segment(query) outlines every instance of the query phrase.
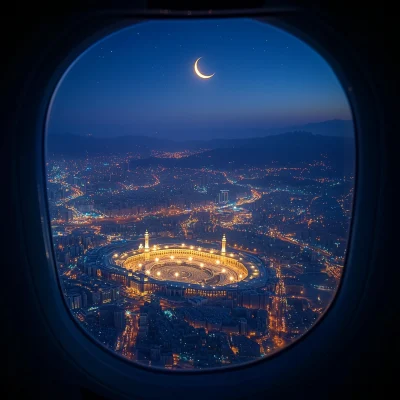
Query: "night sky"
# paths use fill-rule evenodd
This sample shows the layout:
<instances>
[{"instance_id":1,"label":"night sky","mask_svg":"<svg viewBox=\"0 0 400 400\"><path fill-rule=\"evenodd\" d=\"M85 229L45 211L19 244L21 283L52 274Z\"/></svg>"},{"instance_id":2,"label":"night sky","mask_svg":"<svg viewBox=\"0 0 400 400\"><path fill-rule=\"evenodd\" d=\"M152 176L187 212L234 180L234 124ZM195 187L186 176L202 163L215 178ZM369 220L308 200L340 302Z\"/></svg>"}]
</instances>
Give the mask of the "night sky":
<instances>
[{"instance_id":1,"label":"night sky","mask_svg":"<svg viewBox=\"0 0 400 400\"><path fill-rule=\"evenodd\" d=\"M49 134L68 133L99 136L144 135L178 140L262 136L267 129L335 119L351 119L350 109L342 88L327 63L312 49L298 39L278 29L250 19L233 19L235 20L155 21L139 24L110 36L93 46L80 57L65 76L56 93L49 121ZM201 79L194 73L193 64L200 56L199 67L203 74L215 74L210 80Z\"/></svg>"}]
</instances>

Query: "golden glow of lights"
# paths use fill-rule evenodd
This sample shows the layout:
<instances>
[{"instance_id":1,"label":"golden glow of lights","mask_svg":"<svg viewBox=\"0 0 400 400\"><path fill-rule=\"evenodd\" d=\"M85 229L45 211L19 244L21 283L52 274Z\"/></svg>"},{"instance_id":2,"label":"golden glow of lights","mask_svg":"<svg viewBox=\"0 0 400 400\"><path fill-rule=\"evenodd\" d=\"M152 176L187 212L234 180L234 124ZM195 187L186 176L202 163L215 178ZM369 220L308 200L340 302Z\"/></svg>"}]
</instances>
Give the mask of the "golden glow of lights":
<instances>
[{"instance_id":1,"label":"golden glow of lights","mask_svg":"<svg viewBox=\"0 0 400 400\"><path fill-rule=\"evenodd\" d=\"M174 256L172 255L171 254L170 259L174 259Z\"/></svg>"},{"instance_id":2,"label":"golden glow of lights","mask_svg":"<svg viewBox=\"0 0 400 400\"><path fill-rule=\"evenodd\" d=\"M204 264L202 263L200 263L200 267L203 268L204 266Z\"/></svg>"},{"instance_id":3,"label":"golden glow of lights","mask_svg":"<svg viewBox=\"0 0 400 400\"><path fill-rule=\"evenodd\" d=\"M161 274L161 272L159 270L157 273L157 276L160 276Z\"/></svg>"},{"instance_id":4,"label":"golden glow of lights","mask_svg":"<svg viewBox=\"0 0 400 400\"><path fill-rule=\"evenodd\" d=\"M216 260L216 264L220 264L220 261L218 260Z\"/></svg>"},{"instance_id":5,"label":"golden glow of lights","mask_svg":"<svg viewBox=\"0 0 400 400\"><path fill-rule=\"evenodd\" d=\"M234 278L232 277L234 276L230 276L229 279L231 281L233 281Z\"/></svg>"},{"instance_id":6,"label":"golden glow of lights","mask_svg":"<svg viewBox=\"0 0 400 400\"><path fill-rule=\"evenodd\" d=\"M195 246L190 246L190 249L193 249L194 247Z\"/></svg>"},{"instance_id":7,"label":"golden glow of lights","mask_svg":"<svg viewBox=\"0 0 400 400\"><path fill-rule=\"evenodd\" d=\"M142 267L142 264L140 263L137 265L140 267Z\"/></svg>"},{"instance_id":8,"label":"golden glow of lights","mask_svg":"<svg viewBox=\"0 0 400 400\"><path fill-rule=\"evenodd\" d=\"M188 260L191 261L194 259L191 257L189 257Z\"/></svg>"},{"instance_id":9,"label":"golden glow of lights","mask_svg":"<svg viewBox=\"0 0 400 400\"><path fill-rule=\"evenodd\" d=\"M114 256L114 258L118 257L118 256L117 252L116 254L114 254L113 258Z\"/></svg>"},{"instance_id":10,"label":"golden glow of lights","mask_svg":"<svg viewBox=\"0 0 400 400\"><path fill-rule=\"evenodd\" d=\"M198 251L201 251L201 247L198 247Z\"/></svg>"},{"instance_id":11,"label":"golden glow of lights","mask_svg":"<svg viewBox=\"0 0 400 400\"><path fill-rule=\"evenodd\" d=\"M234 254L232 253L229 254L231 255L229 256L234 257Z\"/></svg>"},{"instance_id":12,"label":"golden glow of lights","mask_svg":"<svg viewBox=\"0 0 400 400\"><path fill-rule=\"evenodd\" d=\"M203 57L199 57L195 62L194 66L194 70L195 72L200 78L205 79L210 79L216 73L214 73L211 75L205 75L200 72L197 65L199 60Z\"/></svg>"},{"instance_id":13,"label":"golden glow of lights","mask_svg":"<svg viewBox=\"0 0 400 400\"><path fill-rule=\"evenodd\" d=\"M239 278L242 278L244 276L241 274L239 274Z\"/></svg>"},{"instance_id":14,"label":"golden glow of lights","mask_svg":"<svg viewBox=\"0 0 400 400\"><path fill-rule=\"evenodd\" d=\"M185 244L183 243L180 245L183 247L185 247Z\"/></svg>"},{"instance_id":15,"label":"golden glow of lights","mask_svg":"<svg viewBox=\"0 0 400 400\"><path fill-rule=\"evenodd\" d=\"M166 249L167 249L170 247L168 246L163 247Z\"/></svg>"},{"instance_id":16,"label":"golden glow of lights","mask_svg":"<svg viewBox=\"0 0 400 400\"><path fill-rule=\"evenodd\" d=\"M176 276L174 277L176 277L180 276L179 275L178 271L177 273L176 271L174 275Z\"/></svg>"},{"instance_id":17,"label":"golden glow of lights","mask_svg":"<svg viewBox=\"0 0 400 400\"><path fill-rule=\"evenodd\" d=\"M253 265L249 266L253 269L255 268Z\"/></svg>"},{"instance_id":18,"label":"golden glow of lights","mask_svg":"<svg viewBox=\"0 0 400 400\"><path fill-rule=\"evenodd\" d=\"M222 270L222 273L225 273L226 271L226 269L224 267Z\"/></svg>"},{"instance_id":19,"label":"golden glow of lights","mask_svg":"<svg viewBox=\"0 0 400 400\"><path fill-rule=\"evenodd\" d=\"M146 270L146 274L150 275L148 274L150 274L150 270Z\"/></svg>"},{"instance_id":20,"label":"golden glow of lights","mask_svg":"<svg viewBox=\"0 0 400 400\"><path fill-rule=\"evenodd\" d=\"M155 261L158 262L159 260L158 256L156 259L155 257Z\"/></svg>"}]
</instances>

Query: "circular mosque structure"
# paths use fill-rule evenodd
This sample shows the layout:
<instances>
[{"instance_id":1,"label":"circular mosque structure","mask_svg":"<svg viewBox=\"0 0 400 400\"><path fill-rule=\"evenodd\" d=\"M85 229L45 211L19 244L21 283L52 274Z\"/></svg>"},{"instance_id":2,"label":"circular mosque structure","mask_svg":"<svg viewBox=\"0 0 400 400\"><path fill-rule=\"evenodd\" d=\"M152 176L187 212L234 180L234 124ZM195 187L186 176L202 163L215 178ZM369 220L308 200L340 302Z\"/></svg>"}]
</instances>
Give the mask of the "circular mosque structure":
<instances>
[{"instance_id":1,"label":"circular mosque structure","mask_svg":"<svg viewBox=\"0 0 400 400\"><path fill-rule=\"evenodd\" d=\"M198 242L188 243L179 243L170 240L169 243L161 243L150 246L147 230L144 239L144 245L135 243L108 245L93 253L89 263L95 268L97 276L102 276L112 280L117 280L141 293L157 292L172 296L176 295L183 296L231 297L230 294L238 293L238 291L259 288L265 286L267 279L267 271L262 261L254 255L249 253L226 250L226 239L224 234L220 249L206 245L200 246Z\"/></svg>"}]
</instances>

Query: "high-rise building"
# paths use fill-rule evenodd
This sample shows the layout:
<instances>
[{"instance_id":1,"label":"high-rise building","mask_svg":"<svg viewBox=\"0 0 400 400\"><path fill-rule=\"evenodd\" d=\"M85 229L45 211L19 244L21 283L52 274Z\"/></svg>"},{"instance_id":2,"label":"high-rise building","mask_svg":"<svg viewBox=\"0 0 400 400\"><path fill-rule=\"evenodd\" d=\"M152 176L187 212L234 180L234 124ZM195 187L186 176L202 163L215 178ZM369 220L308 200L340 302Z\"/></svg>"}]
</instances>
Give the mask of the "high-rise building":
<instances>
[{"instance_id":1,"label":"high-rise building","mask_svg":"<svg viewBox=\"0 0 400 400\"><path fill-rule=\"evenodd\" d=\"M242 317L242 318L239 319L239 333L242 335L247 335L247 319Z\"/></svg>"},{"instance_id":2,"label":"high-rise building","mask_svg":"<svg viewBox=\"0 0 400 400\"><path fill-rule=\"evenodd\" d=\"M114 310L114 325L117 329L121 330L125 329L126 324L126 320L125 311L122 309L118 309Z\"/></svg>"},{"instance_id":3,"label":"high-rise building","mask_svg":"<svg viewBox=\"0 0 400 400\"><path fill-rule=\"evenodd\" d=\"M224 204L228 202L229 200L229 190L220 190L219 195L219 202L220 204Z\"/></svg>"},{"instance_id":4,"label":"high-rise building","mask_svg":"<svg viewBox=\"0 0 400 400\"><path fill-rule=\"evenodd\" d=\"M258 334L263 335L266 333L268 324L268 314L266 310L260 309L258 310L257 311L257 328Z\"/></svg>"},{"instance_id":5,"label":"high-rise building","mask_svg":"<svg viewBox=\"0 0 400 400\"><path fill-rule=\"evenodd\" d=\"M80 293L78 292L70 292L67 297L67 303L70 309L78 309L82 307L82 297Z\"/></svg>"}]
</instances>

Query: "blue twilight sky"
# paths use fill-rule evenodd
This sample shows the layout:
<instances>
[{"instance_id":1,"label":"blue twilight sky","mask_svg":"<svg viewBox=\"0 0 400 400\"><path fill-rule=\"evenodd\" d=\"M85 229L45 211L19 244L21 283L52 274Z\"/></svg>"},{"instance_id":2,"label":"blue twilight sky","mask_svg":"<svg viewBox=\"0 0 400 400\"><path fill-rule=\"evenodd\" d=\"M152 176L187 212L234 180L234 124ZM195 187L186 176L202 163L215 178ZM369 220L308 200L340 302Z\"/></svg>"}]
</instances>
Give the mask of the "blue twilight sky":
<instances>
[{"instance_id":1,"label":"blue twilight sky","mask_svg":"<svg viewBox=\"0 0 400 400\"><path fill-rule=\"evenodd\" d=\"M225 20L153 21L139 24L114 34L93 46L78 59L65 76L56 93L49 121L49 134L73 133L100 136L142 135L179 140L261 136L265 130L333 119L351 119L350 109L343 90L327 63L310 47L291 35L269 25L249 19ZM194 61L200 56L199 68L203 74L216 74L209 80L202 79L193 72Z\"/></svg>"}]
</instances>

